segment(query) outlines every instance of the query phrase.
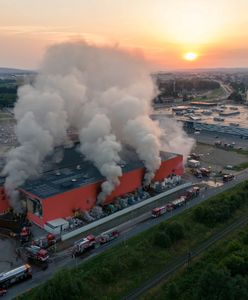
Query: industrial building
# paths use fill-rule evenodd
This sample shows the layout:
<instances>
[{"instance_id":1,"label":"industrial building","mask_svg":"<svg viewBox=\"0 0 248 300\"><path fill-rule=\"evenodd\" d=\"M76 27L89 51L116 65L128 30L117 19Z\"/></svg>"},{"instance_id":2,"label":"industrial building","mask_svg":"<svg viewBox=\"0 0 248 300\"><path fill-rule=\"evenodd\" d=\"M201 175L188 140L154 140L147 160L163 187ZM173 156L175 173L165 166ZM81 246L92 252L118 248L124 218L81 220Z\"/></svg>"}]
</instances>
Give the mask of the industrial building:
<instances>
[{"instance_id":1,"label":"industrial building","mask_svg":"<svg viewBox=\"0 0 248 300\"><path fill-rule=\"evenodd\" d=\"M59 218L65 218L73 215L76 210L89 211L96 203L97 196L101 189L101 184L105 179L91 162L85 160L82 154L75 147L70 149L65 149L62 161L58 163L47 162L46 171L38 179L27 181L25 185L20 188L21 194L21 200L27 208L28 219L41 227L47 222ZM120 179L120 184L106 200L104 204L107 204L117 197L133 191L140 187L142 183L145 171L143 163L138 158L133 151L126 151L124 155L121 164L123 175ZM162 163L159 169L156 173L154 180L159 181L172 174L183 175L183 159L181 155L169 153L161 152ZM1 187L0 212L6 210L9 206L6 195ZM2 182L2 186L4 182L2 177Z\"/></svg>"},{"instance_id":2,"label":"industrial building","mask_svg":"<svg viewBox=\"0 0 248 300\"><path fill-rule=\"evenodd\" d=\"M2 214L8 210L10 206L9 207L9 202L5 193L4 188L4 178L2 177L0 177L0 214Z\"/></svg>"},{"instance_id":3,"label":"industrial building","mask_svg":"<svg viewBox=\"0 0 248 300\"><path fill-rule=\"evenodd\" d=\"M101 184L104 180L104 178L93 164L85 159L81 153L75 147L70 149L64 149L63 159L59 163L55 163L48 164L47 170L37 179L28 181L20 188L21 194L21 200L26 207L29 220L43 228L46 222L59 218L65 218L73 215L76 210L88 211L95 206L98 193L101 191ZM120 164L123 174L120 179L120 183L109 197L106 198L104 204L110 203L117 197L133 191L142 186L145 169L143 164L132 150L126 150L121 154L122 160ZM183 156L165 152L161 152L161 165L155 176L154 181L160 181L172 174L183 175Z\"/></svg>"}]
</instances>

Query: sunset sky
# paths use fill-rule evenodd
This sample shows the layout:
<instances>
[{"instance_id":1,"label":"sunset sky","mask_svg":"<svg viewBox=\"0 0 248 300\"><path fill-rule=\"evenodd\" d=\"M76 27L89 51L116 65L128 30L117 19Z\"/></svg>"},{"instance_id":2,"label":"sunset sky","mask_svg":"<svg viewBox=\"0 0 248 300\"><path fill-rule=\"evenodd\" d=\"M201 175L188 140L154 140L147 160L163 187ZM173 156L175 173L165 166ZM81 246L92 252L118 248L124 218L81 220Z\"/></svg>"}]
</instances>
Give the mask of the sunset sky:
<instances>
[{"instance_id":1,"label":"sunset sky","mask_svg":"<svg viewBox=\"0 0 248 300\"><path fill-rule=\"evenodd\" d=\"M0 67L15 67L36 69L47 46L58 42L84 39L97 44L118 45L125 48L143 52L145 57L153 62L160 69L207 67L248 67L248 0L109 0L0 0ZM195 59L186 61L188 51L199 55Z\"/></svg>"}]
</instances>

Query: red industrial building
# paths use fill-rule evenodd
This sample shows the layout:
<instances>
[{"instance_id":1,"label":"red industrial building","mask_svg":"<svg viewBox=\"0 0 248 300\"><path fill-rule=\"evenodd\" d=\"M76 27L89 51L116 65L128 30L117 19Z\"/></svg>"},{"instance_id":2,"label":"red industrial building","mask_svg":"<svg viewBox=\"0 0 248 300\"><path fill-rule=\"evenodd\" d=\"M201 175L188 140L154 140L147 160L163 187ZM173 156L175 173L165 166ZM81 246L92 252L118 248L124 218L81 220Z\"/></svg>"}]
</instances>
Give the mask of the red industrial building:
<instances>
[{"instance_id":1,"label":"red industrial building","mask_svg":"<svg viewBox=\"0 0 248 300\"><path fill-rule=\"evenodd\" d=\"M6 194L5 193L3 185L4 185L4 178L2 177L0 177L0 215L4 213L8 210L10 206L9 207L9 202Z\"/></svg>"},{"instance_id":2,"label":"red industrial building","mask_svg":"<svg viewBox=\"0 0 248 300\"><path fill-rule=\"evenodd\" d=\"M80 210L87 211L94 207L96 203L97 196L101 189L101 184L104 180L103 176L99 172L99 171L78 152L76 148L65 149L63 159L60 163L53 165L37 179L28 181L21 189L21 200L25 201L27 208L28 216L29 220L35 223L41 227L47 222L59 218L65 218L73 215L76 210ZM122 168L123 175L120 179L120 185L116 187L113 193L106 199L104 204L110 203L113 199L117 197L133 191L142 186L145 170L143 163L139 160L133 152L129 150L122 157L123 160L120 165ZM183 159L182 155L174 154L165 152L161 152L161 156L162 162L160 167L155 176L154 181L160 181L172 174L183 175Z\"/></svg>"}]
</instances>

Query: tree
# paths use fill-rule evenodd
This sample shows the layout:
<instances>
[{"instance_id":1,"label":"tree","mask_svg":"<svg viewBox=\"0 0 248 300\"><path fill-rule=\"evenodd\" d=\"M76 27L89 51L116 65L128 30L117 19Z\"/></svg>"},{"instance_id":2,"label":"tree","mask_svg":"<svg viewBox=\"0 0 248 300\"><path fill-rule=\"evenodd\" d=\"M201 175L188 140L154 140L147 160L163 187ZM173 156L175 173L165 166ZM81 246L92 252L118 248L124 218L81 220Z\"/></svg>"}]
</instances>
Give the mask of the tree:
<instances>
[{"instance_id":1,"label":"tree","mask_svg":"<svg viewBox=\"0 0 248 300\"><path fill-rule=\"evenodd\" d=\"M209 264L206 270L202 274L199 279L196 286L194 297L194 299L199 300L199 299L204 300L234 300L234 294L232 282L230 274L224 269L219 268L214 265Z\"/></svg>"},{"instance_id":2,"label":"tree","mask_svg":"<svg viewBox=\"0 0 248 300\"><path fill-rule=\"evenodd\" d=\"M155 234L154 239L154 245L164 248L168 248L172 243L172 242L169 236L164 232L159 232Z\"/></svg>"},{"instance_id":3,"label":"tree","mask_svg":"<svg viewBox=\"0 0 248 300\"><path fill-rule=\"evenodd\" d=\"M174 222L174 223L169 224L166 230L166 232L169 236L172 242L178 241L184 237L184 230L183 226L179 223L178 222Z\"/></svg>"},{"instance_id":4,"label":"tree","mask_svg":"<svg viewBox=\"0 0 248 300\"><path fill-rule=\"evenodd\" d=\"M177 286L173 281L168 287L166 294L166 299L170 299L174 300L178 298L179 290Z\"/></svg>"}]
</instances>

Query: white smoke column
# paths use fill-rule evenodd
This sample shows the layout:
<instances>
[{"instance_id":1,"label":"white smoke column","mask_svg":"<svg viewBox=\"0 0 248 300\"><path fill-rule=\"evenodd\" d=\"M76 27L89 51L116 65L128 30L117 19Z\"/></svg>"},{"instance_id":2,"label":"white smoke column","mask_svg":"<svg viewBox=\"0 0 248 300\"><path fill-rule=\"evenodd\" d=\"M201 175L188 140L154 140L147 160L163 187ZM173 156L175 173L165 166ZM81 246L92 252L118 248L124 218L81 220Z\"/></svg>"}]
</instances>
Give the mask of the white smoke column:
<instances>
[{"instance_id":1,"label":"white smoke column","mask_svg":"<svg viewBox=\"0 0 248 300\"><path fill-rule=\"evenodd\" d=\"M63 101L58 95L39 88L38 86L34 87L27 85L18 90L18 94L19 98L14 111L17 122L16 131L17 138L20 145L8 153L6 166L4 168L2 173L7 176L5 184L6 193L10 196L12 206L17 210L20 210L18 200L16 188L22 185L29 177L37 177L41 170L41 166L46 156L52 153L55 146L63 143L66 139L66 128L68 127L66 115L63 109Z\"/></svg>"},{"instance_id":2,"label":"white smoke column","mask_svg":"<svg viewBox=\"0 0 248 300\"><path fill-rule=\"evenodd\" d=\"M145 182L149 183L160 164L159 150L160 146L159 138L160 132L159 128L149 117L151 100L154 95L154 87L145 61L140 57L128 53L118 48L101 48L81 43L75 44L65 44L52 47L47 54L43 67L44 71L49 74L57 77L66 75L72 72L81 78L82 85L86 87L83 103L83 109L77 108L77 112L80 112L82 117L72 119L81 120L75 125L81 133L80 135L81 149L82 153L97 166L102 175L106 176L107 170L107 166L111 165L108 159L105 165L104 159L107 156L102 156L101 159L97 158L95 147L95 141L89 143L84 136L86 128L89 132L88 124L94 120L96 114L102 114L110 121L111 125L109 132L102 136L99 143L104 140L107 145L107 135L115 136L123 144L132 146L146 166L147 172ZM100 194L99 199L104 200L105 196L111 193L119 181L115 179L112 174L103 185L104 192ZM101 122L95 122L94 128L101 127ZM121 172L115 172L116 177ZM112 146L109 140L108 146ZM135 121L137 125L132 125ZM132 136L136 133L135 137Z\"/></svg>"},{"instance_id":3,"label":"white smoke column","mask_svg":"<svg viewBox=\"0 0 248 300\"><path fill-rule=\"evenodd\" d=\"M40 72L35 81L32 85L28 84L18 90L18 100L15 109L15 117L17 121L17 136L20 146L9 153L7 164L4 169L4 173L7 177L5 187L10 195L29 178L40 174L42 164L46 157L51 154L56 146L63 145L67 140L67 131L70 127L77 129L80 135L81 151L88 160L92 161L106 179L102 186L102 190L97 201L102 202L114 189L119 183L119 178L122 174L119 164L120 159L119 154L123 145L130 145L136 152L146 167L145 182L149 184L160 164L161 137L166 136L164 144L167 149L176 152L178 144L171 135L181 133L176 123L169 129L165 127L165 135L162 132L157 123L152 121L149 116L151 109L151 100L154 96L154 87L150 75L150 70L146 62L140 55L128 53L117 47L99 47L81 42L75 43L65 43L53 46L49 48L44 58ZM181 135L180 141L185 137Z\"/></svg>"},{"instance_id":4,"label":"white smoke column","mask_svg":"<svg viewBox=\"0 0 248 300\"><path fill-rule=\"evenodd\" d=\"M111 133L111 128L109 119L105 115L101 114L96 114L89 124L88 127L84 128L80 131L81 151L86 157L87 159L91 160L94 164L99 170L102 175L105 176L106 180L102 185L102 190L98 197L98 203L102 203L102 202L107 196L111 194L115 187L115 186L119 184L119 178L122 174L121 167L117 165L120 160L120 158L118 154L121 149L121 145L116 141L116 137Z\"/></svg>"},{"instance_id":5,"label":"white smoke column","mask_svg":"<svg viewBox=\"0 0 248 300\"><path fill-rule=\"evenodd\" d=\"M164 117L164 118L160 120L160 125L162 129L163 127L163 135L161 138L162 148L165 152L166 151L182 154L185 162L192 149L195 144L195 140L194 139L189 137L183 129L182 123L180 123L175 120Z\"/></svg>"},{"instance_id":6,"label":"white smoke column","mask_svg":"<svg viewBox=\"0 0 248 300\"><path fill-rule=\"evenodd\" d=\"M131 145L135 148L138 155L145 165L146 171L144 180L144 184L147 185L149 184L155 175L155 171L159 168L161 163L160 152L161 144L160 146L160 141L158 137L160 136L160 131L157 127L155 123L147 116L142 116L133 120L129 120L124 128L124 133L130 145Z\"/></svg>"}]
</instances>

